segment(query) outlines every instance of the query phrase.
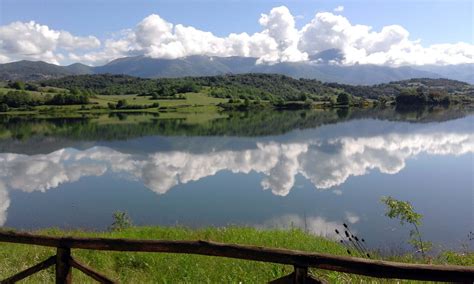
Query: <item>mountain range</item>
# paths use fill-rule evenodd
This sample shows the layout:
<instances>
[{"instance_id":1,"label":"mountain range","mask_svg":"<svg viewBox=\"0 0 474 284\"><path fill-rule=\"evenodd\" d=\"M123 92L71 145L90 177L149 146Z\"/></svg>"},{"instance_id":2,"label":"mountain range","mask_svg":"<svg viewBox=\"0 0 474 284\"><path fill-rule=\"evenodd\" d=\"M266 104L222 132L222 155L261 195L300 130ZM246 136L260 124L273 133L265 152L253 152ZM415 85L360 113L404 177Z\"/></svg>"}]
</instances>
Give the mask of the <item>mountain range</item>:
<instances>
[{"instance_id":1,"label":"mountain range","mask_svg":"<svg viewBox=\"0 0 474 284\"><path fill-rule=\"evenodd\" d=\"M93 67L78 63L66 66L61 66L38 61L22 61L0 64L0 80L20 80L31 81L64 77L70 75L99 74L121 74L145 78L157 78L168 77L172 78L188 76L209 76L227 74L258 73L270 73L281 74L296 78L317 79L324 82L333 82L357 85L367 85L384 83L415 78L444 78L463 81L474 84L474 64L466 64L442 66L429 65L421 66L388 67L388 66L358 64L349 66L345 66L337 63L341 58L340 53L335 50L328 50L312 56L308 62L287 62L270 65L264 64L256 64L256 58L242 57L215 57L198 55L175 59L159 59L142 56L127 57L114 60L104 65Z\"/></svg>"}]
</instances>

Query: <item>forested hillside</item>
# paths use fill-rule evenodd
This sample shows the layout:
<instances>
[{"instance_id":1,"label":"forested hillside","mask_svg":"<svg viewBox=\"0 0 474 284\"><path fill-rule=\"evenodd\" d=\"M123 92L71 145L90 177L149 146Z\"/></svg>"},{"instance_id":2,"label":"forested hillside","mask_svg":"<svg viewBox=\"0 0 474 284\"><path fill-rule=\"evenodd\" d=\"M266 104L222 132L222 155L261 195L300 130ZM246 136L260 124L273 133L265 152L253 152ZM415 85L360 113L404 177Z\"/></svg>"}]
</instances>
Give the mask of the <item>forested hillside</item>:
<instances>
[{"instance_id":1,"label":"forested hillside","mask_svg":"<svg viewBox=\"0 0 474 284\"><path fill-rule=\"evenodd\" d=\"M41 85L70 89L85 89L98 94L137 94L163 96L173 95L182 91L197 91L207 87L211 96L217 97L258 99L267 100L273 99L294 100L302 100L322 96L329 96L345 92L353 96L376 99L382 96L397 96L407 90L435 90L444 95L454 94L461 95L473 95L473 85L457 81L444 79L414 79L370 86L357 86L333 83L324 83L317 80L305 79L296 79L282 75L270 74L247 74L198 77L147 79L139 78L123 75L88 75L70 76L62 78L42 81Z\"/></svg>"}]
</instances>

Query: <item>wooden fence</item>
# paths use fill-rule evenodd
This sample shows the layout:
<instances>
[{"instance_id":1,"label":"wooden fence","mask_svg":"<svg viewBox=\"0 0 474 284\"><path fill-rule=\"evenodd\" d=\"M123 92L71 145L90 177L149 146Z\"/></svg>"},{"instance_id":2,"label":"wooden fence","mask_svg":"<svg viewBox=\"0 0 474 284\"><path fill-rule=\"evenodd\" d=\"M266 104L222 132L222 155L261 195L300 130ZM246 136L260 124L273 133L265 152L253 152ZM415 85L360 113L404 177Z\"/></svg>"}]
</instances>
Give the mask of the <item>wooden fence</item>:
<instances>
[{"instance_id":1,"label":"wooden fence","mask_svg":"<svg viewBox=\"0 0 474 284\"><path fill-rule=\"evenodd\" d=\"M179 241L90 238L54 237L34 235L26 233L6 232L0 232L0 242L4 242L44 246L57 248L57 254L32 267L20 272L15 275L1 281L0 283L14 283L48 267L55 265L56 277L56 283L71 283L71 269L76 268L101 283L114 283L116 282L78 261L71 256L71 249L84 249L114 251L147 252L182 253L232 258L275 263L294 266L294 272L270 283L324 283L324 281L313 278L308 273L308 268L316 268L381 278L390 278L435 281L474 283L474 267L443 265L409 264L352 257L347 257L291 250L229 244L204 241Z\"/></svg>"}]
</instances>

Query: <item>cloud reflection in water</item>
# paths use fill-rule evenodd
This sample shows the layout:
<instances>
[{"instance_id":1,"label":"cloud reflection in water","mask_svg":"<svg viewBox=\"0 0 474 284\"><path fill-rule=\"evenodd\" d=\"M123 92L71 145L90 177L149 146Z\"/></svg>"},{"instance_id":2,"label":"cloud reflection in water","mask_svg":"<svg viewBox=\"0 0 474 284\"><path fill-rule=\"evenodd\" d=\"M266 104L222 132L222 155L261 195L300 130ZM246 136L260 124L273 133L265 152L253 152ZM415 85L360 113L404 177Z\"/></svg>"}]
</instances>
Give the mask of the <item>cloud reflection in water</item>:
<instances>
[{"instance_id":1,"label":"cloud reflection in water","mask_svg":"<svg viewBox=\"0 0 474 284\"><path fill-rule=\"evenodd\" d=\"M434 155L460 155L474 152L474 133L452 133L448 131L441 132L403 133L393 133L361 137L342 136L325 139L321 138L309 139L303 142L255 142L255 148L242 150L211 150L206 153L193 153L189 151L177 151L157 152L144 155L123 153L108 147L93 147L83 151L67 148L47 154L35 155L27 155L7 153L0 154L0 225L5 223L7 210L10 203L7 190L19 190L27 192L44 191L57 187L62 184L78 181L81 177L92 176L101 176L108 172L116 173L141 182L149 189L159 194L164 194L177 184L184 184L214 175L221 171L246 174L254 171L262 175L261 185L263 189L270 189L274 195L286 196L294 186L295 177L299 174L311 181L315 188L326 189L342 184L351 176L365 175L371 170L376 169L383 173L396 174L405 167L406 160L422 153ZM315 218L314 223L320 222Z\"/></svg>"}]
</instances>

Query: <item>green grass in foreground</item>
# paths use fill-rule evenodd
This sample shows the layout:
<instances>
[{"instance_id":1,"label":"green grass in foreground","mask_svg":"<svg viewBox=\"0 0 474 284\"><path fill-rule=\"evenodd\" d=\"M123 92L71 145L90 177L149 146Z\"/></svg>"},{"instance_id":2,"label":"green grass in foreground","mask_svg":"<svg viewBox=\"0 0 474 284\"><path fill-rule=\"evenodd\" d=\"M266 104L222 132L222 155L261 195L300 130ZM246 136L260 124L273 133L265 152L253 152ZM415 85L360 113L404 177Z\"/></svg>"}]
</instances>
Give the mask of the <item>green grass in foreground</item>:
<instances>
[{"instance_id":1,"label":"green grass in foreground","mask_svg":"<svg viewBox=\"0 0 474 284\"><path fill-rule=\"evenodd\" d=\"M262 283L275 279L292 272L292 266L241 260L203 256L180 254L111 252L73 249L72 253L75 258L121 283ZM319 237L315 237L300 230L262 230L237 227L200 229L196 230L180 227L134 227L118 232L105 232L63 231L55 229L42 230L34 233L53 236L67 236L148 239L185 240L209 240L227 243L247 244L271 247L294 249L339 255L346 255L345 248L335 242ZM49 257L55 253L55 249L36 246L0 243L0 279L10 276ZM333 283L340 283L368 281L370 279L346 274L316 270L310 272ZM466 255L451 254L431 261L435 263L444 263L468 265L474 265L474 254ZM25 283L54 283L54 267L26 279ZM73 281L77 283L95 283L91 279L86 277L79 270L73 270ZM414 262L412 257L404 257L391 260ZM376 280L383 282L388 282L384 280Z\"/></svg>"}]
</instances>

